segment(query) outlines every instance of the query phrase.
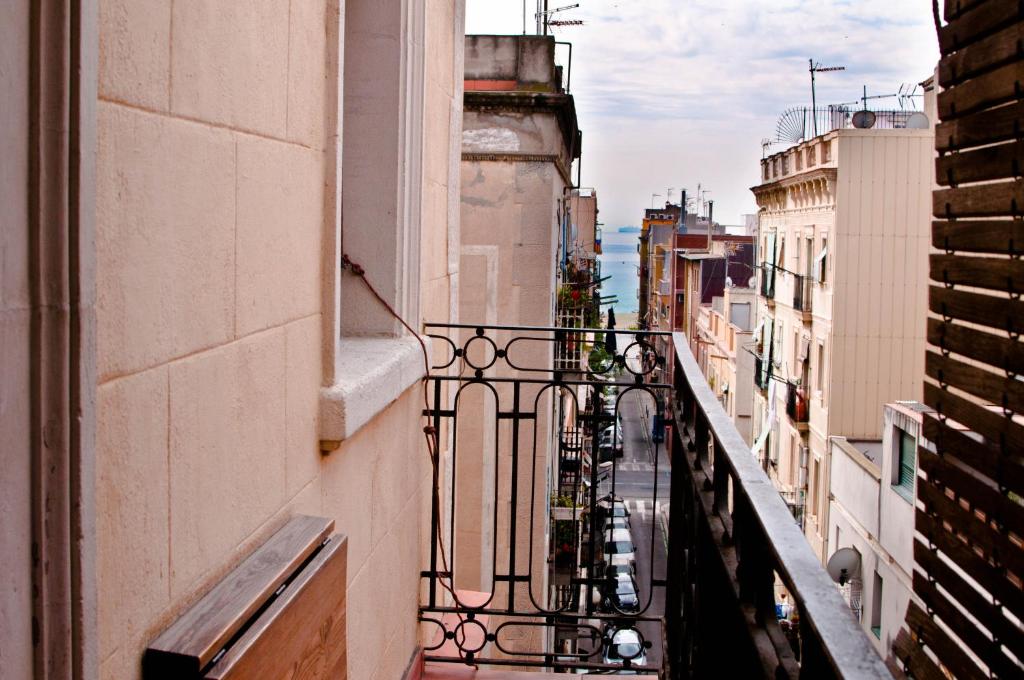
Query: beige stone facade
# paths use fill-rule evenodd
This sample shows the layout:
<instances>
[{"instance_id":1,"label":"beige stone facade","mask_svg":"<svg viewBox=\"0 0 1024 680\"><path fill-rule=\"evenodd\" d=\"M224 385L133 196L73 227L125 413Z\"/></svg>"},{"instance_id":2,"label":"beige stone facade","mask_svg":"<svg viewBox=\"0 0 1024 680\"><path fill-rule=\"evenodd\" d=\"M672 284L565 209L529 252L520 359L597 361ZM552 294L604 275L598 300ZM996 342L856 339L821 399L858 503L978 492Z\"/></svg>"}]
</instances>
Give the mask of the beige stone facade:
<instances>
[{"instance_id":1,"label":"beige stone facade","mask_svg":"<svg viewBox=\"0 0 1024 680\"><path fill-rule=\"evenodd\" d=\"M762 183L753 189L759 208L760 291L756 339L760 361L754 411L755 449L788 502L803 512L806 535L818 555L823 557L828 533L823 521L828 509L828 438L834 435L855 439L880 439L880 423L877 416L883 404L899 399L920 399L924 367L927 265L933 142L932 130L865 130L841 128L762 160Z\"/></svg>"},{"instance_id":2,"label":"beige stone facade","mask_svg":"<svg viewBox=\"0 0 1024 680\"><path fill-rule=\"evenodd\" d=\"M138 679L145 645L296 513L329 517L348 541L348 679L400 678L424 639L417 617L421 570L429 543L431 465L422 435L421 349L355 277L339 269L342 251L359 263L386 300L413 325L453 319L457 309L459 172L464 4L461 0L372 0L230 3L205 0L172 3L101 0L94 15L76 4L53 3L38 34L31 34L27 1L5 11L0 33L0 75L24 108L3 116L4 184L4 346L19 349L3 362L3 402L24 402L26 411L3 409L4 442L24 442L24 450L4 447L3 529L3 565L16 584L0 600L0 645L4 678L42 677L41 664L74 664L76 678ZM77 486L61 519L83 531L84 546L65 539L60 565L75 611L61 615L57 591L30 600L32 577L27 550L46 509L33 502L31 460L42 465L30 414L32 343L28 318L47 301L30 295L31 244L41 232L27 210L38 201L24 189L32 155L28 102L41 93L56 99L76 92L88 95L71 108L54 106L53 138L80 167L63 185L73 212L52 224L79 250L53 281L67 283L76 313L72 345L52 355L75 367L71 423L62 465ZM79 48L65 81L30 88L28 55L46 55L49 43ZM51 651L33 658L29 627L34 614L53 629ZM95 326L89 322L95 289Z\"/></svg>"}]
</instances>

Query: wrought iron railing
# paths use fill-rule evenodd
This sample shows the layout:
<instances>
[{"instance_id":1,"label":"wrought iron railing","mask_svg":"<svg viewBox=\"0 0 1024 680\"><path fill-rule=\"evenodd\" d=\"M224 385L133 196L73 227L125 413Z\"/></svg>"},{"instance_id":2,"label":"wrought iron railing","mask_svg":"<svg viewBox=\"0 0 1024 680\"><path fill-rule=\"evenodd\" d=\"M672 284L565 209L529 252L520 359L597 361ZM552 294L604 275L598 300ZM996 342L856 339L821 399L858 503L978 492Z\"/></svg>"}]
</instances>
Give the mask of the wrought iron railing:
<instances>
[{"instance_id":1,"label":"wrought iron railing","mask_svg":"<svg viewBox=\"0 0 1024 680\"><path fill-rule=\"evenodd\" d=\"M793 306L794 310L799 311L808 312L812 311L812 291L811 287L812 281L811 277L800 275L794 275L794 291Z\"/></svg>"},{"instance_id":2,"label":"wrought iron railing","mask_svg":"<svg viewBox=\"0 0 1024 680\"><path fill-rule=\"evenodd\" d=\"M427 593L420 607L420 620L436 631L435 643L425 647L425 661L520 667L663 672L665 559L655 560L655 548L664 545L658 520L633 518L630 540L636 547L631 558L616 538L606 541L606 523L620 496L652 510L659 506L659 443L646 434L644 440L653 451L649 465L631 464L627 475L618 453L626 427L618 422L625 408L638 409L639 402L655 413L672 398L665 376L666 361L653 339L660 335L670 342L671 333L616 331L617 350L608 353L609 332L603 329L571 329L571 333L600 339L598 348L580 365L564 371L556 361L567 330L562 328L426 324L435 358L429 377L426 416L451 450L446 467L436 456L429 563L422 573ZM610 563L622 564L628 576L632 562L637 601L627 606L612 596ZM624 632L639 641L634 653L614 654L613 633ZM645 432L632 420L634 441Z\"/></svg>"},{"instance_id":3,"label":"wrought iron railing","mask_svg":"<svg viewBox=\"0 0 1024 680\"><path fill-rule=\"evenodd\" d=\"M674 434L670 451L672 472L670 499L669 556L666 612L667 651L671 678L697 677L788 678L879 678L891 676L796 525L792 513L751 454L750 449L704 379L681 333L677 335L675 363ZM779 621L777 605L783 588L797 613Z\"/></svg>"}]
</instances>

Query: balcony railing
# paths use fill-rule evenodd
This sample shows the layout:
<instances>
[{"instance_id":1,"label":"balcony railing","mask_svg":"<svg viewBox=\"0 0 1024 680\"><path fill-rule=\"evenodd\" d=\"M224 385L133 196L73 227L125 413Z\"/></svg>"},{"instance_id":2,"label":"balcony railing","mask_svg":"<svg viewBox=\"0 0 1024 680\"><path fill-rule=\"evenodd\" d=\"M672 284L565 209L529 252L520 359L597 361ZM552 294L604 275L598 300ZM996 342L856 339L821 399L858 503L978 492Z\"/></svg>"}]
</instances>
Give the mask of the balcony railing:
<instances>
[{"instance_id":1,"label":"balcony railing","mask_svg":"<svg viewBox=\"0 0 1024 680\"><path fill-rule=\"evenodd\" d=\"M793 307L795 311L812 312L812 278L800 275L794 275L794 290Z\"/></svg>"},{"instance_id":2,"label":"balcony railing","mask_svg":"<svg viewBox=\"0 0 1024 680\"><path fill-rule=\"evenodd\" d=\"M655 548L664 545L659 522L633 518L630 541L636 540L633 552L621 549L619 538L606 540L606 520L620 494L653 509L659 506L659 449L664 446L655 440L650 470L629 469L625 477L617 452L623 450L620 418L624 402L640 400L655 413L671 400L671 387L664 379L666 359L654 340L660 335L668 342L672 334L617 332L617 353L595 352L583 365L564 370L560 357L566 335L607 336L605 329L426 324L437 357L428 377L428 416L435 432L446 432L451 442L450 470L444 471L435 457L431 552L423 576L427 594L420 607L420 618L437 640L423 651L426 662L569 670L663 672L665 566L654 558ZM614 564L633 570L636 599L625 605L617 593ZM613 654L612 633L627 632L640 641L636 653Z\"/></svg>"},{"instance_id":3,"label":"balcony railing","mask_svg":"<svg viewBox=\"0 0 1024 680\"><path fill-rule=\"evenodd\" d=\"M581 373L564 373L553 366L560 329L427 324L436 354L427 389L430 427L451 442L450 469L443 470L441 453L435 453L430 548L419 621L437 630L436 643L424 649L425 662L600 672L629 670L654 673L667 680L700 677L787 678L847 678L888 677L888 672L794 522L793 514L775 490L704 379L682 333L619 333L621 352ZM625 608L606 591L616 549L604 541L605 522L621 493L632 501L646 492L645 508L671 507L666 523L632 517L637 602ZM598 469L602 446L615 447L617 422L628 402L634 413L670 413L666 452L670 458L668 491L656 483L666 470L658 450L660 437L644 438L653 449L649 472L622 469L613 454L607 471ZM629 630L643 650L631 659L610 661L612 633ZM781 625L776 616L777 593L784 587L797 614ZM548 470L559 491L547 496ZM665 366L672 366L673 381L666 381Z\"/></svg>"},{"instance_id":4,"label":"balcony railing","mask_svg":"<svg viewBox=\"0 0 1024 680\"><path fill-rule=\"evenodd\" d=\"M803 389L793 384L787 384L787 391L786 412L790 419L795 423L807 423L809 415L809 403Z\"/></svg>"},{"instance_id":5,"label":"balcony railing","mask_svg":"<svg viewBox=\"0 0 1024 680\"><path fill-rule=\"evenodd\" d=\"M671 450L672 477L670 499L668 604L667 640L670 677L815 678L878 678L892 677L807 543L791 512L752 455L750 449L702 376L682 334L677 334L674 385L675 434ZM778 587L785 587L800 619L785 632L776 615Z\"/></svg>"}]
</instances>

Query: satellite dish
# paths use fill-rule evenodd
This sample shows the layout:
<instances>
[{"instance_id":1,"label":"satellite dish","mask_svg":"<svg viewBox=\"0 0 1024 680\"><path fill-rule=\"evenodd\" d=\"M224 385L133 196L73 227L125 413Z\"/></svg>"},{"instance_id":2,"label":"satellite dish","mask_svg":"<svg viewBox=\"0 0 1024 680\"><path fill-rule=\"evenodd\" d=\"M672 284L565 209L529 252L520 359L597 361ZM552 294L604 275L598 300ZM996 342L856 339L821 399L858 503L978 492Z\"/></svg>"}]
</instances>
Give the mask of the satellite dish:
<instances>
[{"instance_id":1,"label":"satellite dish","mask_svg":"<svg viewBox=\"0 0 1024 680\"><path fill-rule=\"evenodd\" d=\"M750 277L748 281L748 288L755 288L756 284L756 277Z\"/></svg>"},{"instance_id":2,"label":"satellite dish","mask_svg":"<svg viewBox=\"0 0 1024 680\"><path fill-rule=\"evenodd\" d=\"M915 112L908 117L906 123L906 128L911 129L930 129L930 122L927 116L923 113L919 112Z\"/></svg>"},{"instance_id":3,"label":"satellite dish","mask_svg":"<svg viewBox=\"0 0 1024 680\"><path fill-rule=\"evenodd\" d=\"M776 125L776 130L775 143L794 144L801 142L805 137L805 132L808 121L809 111L805 108L798 107L789 109L783 112L779 118Z\"/></svg>"},{"instance_id":4,"label":"satellite dish","mask_svg":"<svg viewBox=\"0 0 1024 680\"><path fill-rule=\"evenodd\" d=\"M734 283L731 277L726 277L725 282L726 287L730 288L734 287Z\"/></svg>"},{"instance_id":5,"label":"satellite dish","mask_svg":"<svg viewBox=\"0 0 1024 680\"><path fill-rule=\"evenodd\" d=\"M874 112L866 110L861 110L853 114L852 119L852 124L854 128L863 129L867 129L873 127L876 120L876 116Z\"/></svg>"},{"instance_id":6,"label":"satellite dish","mask_svg":"<svg viewBox=\"0 0 1024 680\"><path fill-rule=\"evenodd\" d=\"M826 568L829 574L835 582L842 586L852 578L859 577L860 561L860 555L852 548L847 547L840 549L833 554L828 561Z\"/></svg>"}]
</instances>

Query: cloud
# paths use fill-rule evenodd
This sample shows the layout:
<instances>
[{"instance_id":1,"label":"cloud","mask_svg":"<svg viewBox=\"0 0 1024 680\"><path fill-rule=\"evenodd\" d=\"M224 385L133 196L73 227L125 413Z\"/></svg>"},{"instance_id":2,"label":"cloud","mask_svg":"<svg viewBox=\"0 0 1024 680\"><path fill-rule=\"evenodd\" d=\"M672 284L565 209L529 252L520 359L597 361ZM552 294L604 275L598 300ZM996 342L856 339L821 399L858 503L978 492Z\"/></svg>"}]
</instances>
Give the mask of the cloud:
<instances>
[{"instance_id":1,"label":"cloud","mask_svg":"<svg viewBox=\"0 0 1024 680\"><path fill-rule=\"evenodd\" d=\"M758 181L761 138L773 137L777 119L787 107L810 105L809 57L827 65L844 65L847 71L818 75L816 100L821 104L855 101L866 84L870 94L895 93L902 83L915 83L930 75L939 56L928 3L883 0L578 0L582 7L559 14L586 22L582 26L557 29L556 38L573 42L572 88L584 137L583 182L598 189L602 218L611 227L638 222L653 193L664 194L667 187L687 187L694 193L698 182L712 190L717 218L732 223L740 222L740 214L756 210L749 188ZM520 0L467 0L467 33L520 33L524 24ZM889 100L876 100L877 107L886 107ZM531 13L536 0L527 0Z\"/></svg>"}]
</instances>

